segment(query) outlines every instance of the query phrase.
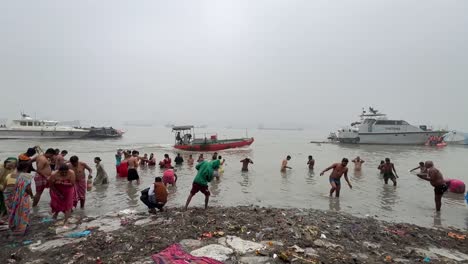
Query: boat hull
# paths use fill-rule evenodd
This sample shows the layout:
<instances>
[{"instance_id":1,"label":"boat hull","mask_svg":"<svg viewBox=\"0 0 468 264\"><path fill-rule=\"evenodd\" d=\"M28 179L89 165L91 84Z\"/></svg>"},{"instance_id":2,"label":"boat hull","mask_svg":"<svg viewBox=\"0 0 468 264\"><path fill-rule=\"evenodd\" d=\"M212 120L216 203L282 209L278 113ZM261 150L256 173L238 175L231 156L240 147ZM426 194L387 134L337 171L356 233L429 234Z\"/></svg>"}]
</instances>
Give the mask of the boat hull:
<instances>
[{"instance_id":1,"label":"boat hull","mask_svg":"<svg viewBox=\"0 0 468 264\"><path fill-rule=\"evenodd\" d=\"M5 129L0 129L0 139L77 139L86 137L89 131L84 130L64 131L46 130L40 131L42 130L32 131L23 130Z\"/></svg>"},{"instance_id":2,"label":"boat hull","mask_svg":"<svg viewBox=\"0 0 468 264\"><path fill-rule=\"evenodd\" d=\"M441 136L446 132L440 131L426 131L422 132L416 132L394 133L359 133L345 132L345 135L338 136L339 143L354 144L375 144L398 145L424 145L427 141L430 136Z\"/></svg>"},{"instance_id":3,"label":"boat hull","mask_svg":"<svg viewBox=\"0 0 468 264\"><path fill-rule=\"evenodd\" d=\"M174 148L186 151L218 151L228 149L239 148L249 146L254 142L254 138L247 138L249 139L231 140L226 140L214 142L210 142L198 144L176 145L175 144Z\"/></svg>"}]
</instances>

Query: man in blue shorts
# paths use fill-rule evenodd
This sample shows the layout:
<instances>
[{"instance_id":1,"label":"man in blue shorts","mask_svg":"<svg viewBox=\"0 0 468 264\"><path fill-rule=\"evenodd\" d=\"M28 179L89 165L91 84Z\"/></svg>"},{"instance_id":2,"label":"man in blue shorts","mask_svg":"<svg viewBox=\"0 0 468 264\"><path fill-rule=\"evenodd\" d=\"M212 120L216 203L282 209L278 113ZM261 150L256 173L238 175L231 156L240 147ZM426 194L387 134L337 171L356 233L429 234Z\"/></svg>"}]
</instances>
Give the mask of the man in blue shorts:
<instances>
[{"instance_id":1,"label":"man in blue shorts","mask_svg":"<svg viewBox=\"0 0 468 264\"><path fill-rule=\"evenodd\" d=\"M349 181L347 174L348 170L347 166L348 162L348 158L343 158L341 163L335 163L321 172L319 176L323 176L325 172L331 169L333 169L333 170L329 177L329 181L331 186L330 192L330 196L331 198L333 194L336 190L335 197L339 197L340 193L341 185L341 178L344 174L344 177L350 188L352 188L352 186Z\"/></svg>"}]
</instances>

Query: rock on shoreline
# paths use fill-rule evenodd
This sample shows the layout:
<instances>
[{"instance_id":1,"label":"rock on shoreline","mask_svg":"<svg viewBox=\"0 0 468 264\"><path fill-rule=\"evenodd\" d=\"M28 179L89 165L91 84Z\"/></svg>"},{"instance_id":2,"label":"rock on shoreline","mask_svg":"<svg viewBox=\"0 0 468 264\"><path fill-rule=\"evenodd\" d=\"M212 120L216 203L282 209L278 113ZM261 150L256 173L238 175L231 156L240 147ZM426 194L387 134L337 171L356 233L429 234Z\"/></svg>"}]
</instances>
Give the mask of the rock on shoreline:
<instances>
[{"instance_id":1,"label":"rock on shoreline","mask_svg":"<svg viewBox=\"0 0 468 264\"><path fill-rule=\"evenodd\" d=\"M33 217L30 232L23 238L6 238L5 231L0 240L1 250L0 257L3 263L152 263L151 255L159 252L175 243L180 243L185 250L193 255L211 257L226 263L390 263L415 263L427 261L431 263L468 263L468 239L462 239L466 231L418 227L414 225L389 223L371 218L359 218L342 213L314 210L247 207L214 207L207 210L193 209L186 212L179 208L169 208L167 212L150 215L126 210L96 218L74 219L77 221L68 229L63 229L58 222L43 223L40 218ZM79 232L85 230L92 231L89 235ZM460 236L447 236L451 232Z\"/></svg>"}]
</instances>

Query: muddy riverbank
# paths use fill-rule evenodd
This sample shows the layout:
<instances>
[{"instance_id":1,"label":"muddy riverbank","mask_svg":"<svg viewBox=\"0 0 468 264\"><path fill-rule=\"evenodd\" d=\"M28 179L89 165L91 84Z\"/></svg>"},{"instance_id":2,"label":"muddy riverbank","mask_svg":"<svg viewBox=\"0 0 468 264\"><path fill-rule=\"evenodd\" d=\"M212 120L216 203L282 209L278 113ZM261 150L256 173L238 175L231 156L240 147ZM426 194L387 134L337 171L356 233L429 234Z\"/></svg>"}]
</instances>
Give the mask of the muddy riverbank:
<instances>
[{"instance_id":1,"label":"muddy riverbank","mask_svg":"<svg viewBox=\"0 0 468 264\"><path fill-rule=\"evenodd\" d=\"M453 263L468 262L468 242L466 230L460 230L440 228L426 228L408 224L399 224L384 222L372 217L360 218L337 212L295 209L283 209L252 207L214 207L207 210L193 209L185 212L179 208L171 208L167 211L153 215L128 210L112 213L96 218L75 218L66 230L60 220L55 222L39 217L33 218L31 228L25 237L17 238L7 237L3 231L0 242L2 248L0 259L7 263L153 263L150 256L163 250L174 243L180 243L187 252L200 256L209 256L226 263L378 263L386 262L405 263L429 262L434 263Z\"/></svg>"}]
</instances>

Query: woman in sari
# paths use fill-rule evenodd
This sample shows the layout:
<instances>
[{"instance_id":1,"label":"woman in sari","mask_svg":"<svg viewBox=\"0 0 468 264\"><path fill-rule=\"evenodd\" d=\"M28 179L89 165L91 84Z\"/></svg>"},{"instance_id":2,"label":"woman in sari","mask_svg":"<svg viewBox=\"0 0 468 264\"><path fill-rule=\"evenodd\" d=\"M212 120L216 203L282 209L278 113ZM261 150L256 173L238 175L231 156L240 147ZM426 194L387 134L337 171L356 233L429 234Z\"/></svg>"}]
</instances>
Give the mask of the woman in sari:
<instances>
[{"instance_id":1,"label":"woman in sari","mask_svg":"<svg viewBox=\"0 0 468 264\"><path fill-rule=\"evenodd\" d=\"M4 200L4 196L5 182L7 176L15 171L17 162L17 158L9 157L11 158L7 158L4 162L2 167L2 165L0 165L0 216L3 220L4 219L8 217L8 214Z\"/></svg>"},{"instance_id":2,"label":"woman in sari","mask_svg":"<svg viewBox=\"0 0 468 264\"><path fill-rule=\"evenodd\" d=\"M62 164L59 169L60 170L54 172L49 179L50 192L51 200L50 204L52 211L54 219L57 219L59 213L62 212L65 214L64 221L64 225L66 225L70 216L73 207L76 194L75 185L75 174L66 164Z\"/></svg>"},{"instance_id":3,"label":"woman in sari","mask_svg":"<svg viewBox=\"0 0 468 264\"><path fill-rule=\"evenodd\" d=\"M32 203L31 199L33 195L31 187L32 175L28 171L30 168L30 162L19 162L17 169L17 173L15 179L16 183L14 188L14 192L10 195L9 204L9 226L12 231L14 235L24 235L29 225L31 207Z\"/></svg>"}]
</instances>

